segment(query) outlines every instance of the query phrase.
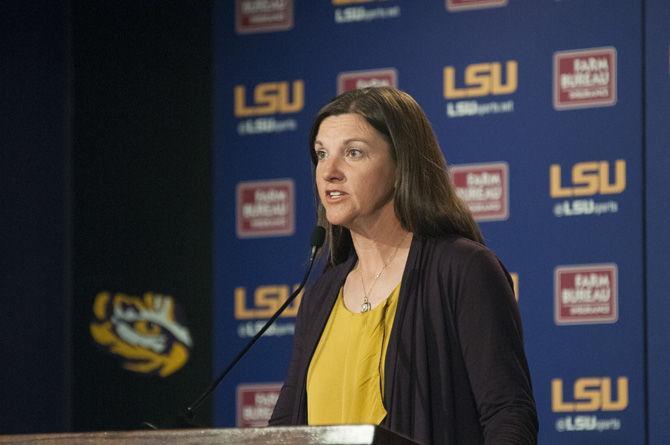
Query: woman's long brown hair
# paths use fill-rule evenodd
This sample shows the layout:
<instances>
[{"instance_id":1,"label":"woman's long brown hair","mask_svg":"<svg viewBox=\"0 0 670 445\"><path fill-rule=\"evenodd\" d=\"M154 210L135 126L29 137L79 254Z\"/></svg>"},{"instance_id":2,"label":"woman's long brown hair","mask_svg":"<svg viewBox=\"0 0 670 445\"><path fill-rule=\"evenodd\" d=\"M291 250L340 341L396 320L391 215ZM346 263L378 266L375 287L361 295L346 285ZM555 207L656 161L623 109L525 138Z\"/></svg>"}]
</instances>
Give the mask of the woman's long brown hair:
<instances>
[{"instance_id":1,"label":"woman's long brown hair","mask_svg":"<svg viewBox=\"0 0 670 445\"><path fill-rule=\"evenodd\" d=\"M446 161L425 113L411 96L399 90L388 87L371 87L347 92L335 98L323 107L316 116L310 132L310 150L312 162L316 167L317 161L313 147L322 121L330 116L352 113L359 115L388 140L396 166L394 198L395 212L403 228L421 237L437 237L456 234L483 244L483 237L469 210L463 201L458 197L450 180ZM331 266L346 260L354 247L348 228L331 225L326 218L325 211L317 193L317 222L326 229L326 239L330 256L329 262Z\"/></svg>"}]
</instances>

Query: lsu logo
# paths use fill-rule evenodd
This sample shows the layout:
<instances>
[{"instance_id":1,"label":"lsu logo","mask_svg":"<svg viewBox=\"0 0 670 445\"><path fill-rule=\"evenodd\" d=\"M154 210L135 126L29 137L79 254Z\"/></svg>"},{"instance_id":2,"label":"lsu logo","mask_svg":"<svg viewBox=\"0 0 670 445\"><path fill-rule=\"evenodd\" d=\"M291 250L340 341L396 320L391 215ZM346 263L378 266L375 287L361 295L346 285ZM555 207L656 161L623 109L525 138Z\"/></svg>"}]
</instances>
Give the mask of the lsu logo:
<instances>
[{"instance_id":1,"label":"lsu logo","mask_svg":"<svg viewBox=\"0 0 670 445\"><path fill-rule=\"evenodd\" d=\"M247 103L247 94L245 85L238 85L234 87L234 115L238 118L243 118L279 114L295 113L301 111L304 106L304 82L301 80L295 80L291 84L287 81L262 83L255 86L253 90L253 97Z\"/></svg>"},{"instance_id":2,"label":"lsu logo","mask_svg":"<svg viewBox=\"0 0 670 445\"><path fill-rule=\"evenodd\" d=\"M622 193L626 188L626 160L616 160L614 167L614 177L610 180L610 173L611 167L609 161L594 161L582 162L575 164L572 168L571 175L570 186L563 186L561 167L558 163L550 165L550 196L553 198L560 198L590 196L598 194L605 195Z\"/></svg>"},{"instance_id":3,"label":"lsu logo","mask_svg":"<svg viewBox=\"0 0 670 445\"><path fill-rule=\"evenodd\" d=\"M443 72L444 88L444 99L456 99L473 98L491 95L506 95L514 93L517 89L518 83L518 64L516 60L510 60L505 63L504 77L503 74L503 66L500 62L482 63L472 64L466 67L464 74L464 85L460 87L457 86L457 78L456 69L451 66L445 67Z\"/></svg>"},{"instance_id":4,"label":"lsu logo","mask_svg":"<svg viewBox=\"0 0 670 445\"><path fill-rule=\"evenodd\" d=\"M95 342L107 349L110 353L124 359L123 368L139 373L156 374L165 378L183 367L189 357L189 348L193 346L189 330L177 321L175 313L175 302L172 297L146 292L142 298L119 293L113 295L108 292L100 292L94 300L93 309L96 320L90 324L90 331Z\"/></svg>"},{"instance_id":5,"label":"lsu logo","mask_svg":"<svg viewBox=\"0 0 670 445\"><path fill-rule=\"evenodd\" d=\"M612 379L608 377L586 377L577 379L574 383L571 394L565 395L563 381L562 379L552 379L551 385L552 395L552 411L556 413L579 412L612 411L622 411L628 407L629 401L629 381L627 377L618 377L616 383L616 398L613 397Z\"/></svg>"},{"instance_id":6,"label":"lsu logo","mask_svg":"<svg viewBox=\"0 0 670 445\"><path fill-rule=\"evenodd\" d=\"M293 289L298 288L295 285L292 290L288 285L263 285L255 289L253 299L253 303L248 304L247 290L243 287L237 287L234 291L234 303L235 319L240 320L261 319L271 317L288 298ZM280 317L296 317L302 296L302 291L289 306L285 310Z\"/></svg>"}]
</instances>

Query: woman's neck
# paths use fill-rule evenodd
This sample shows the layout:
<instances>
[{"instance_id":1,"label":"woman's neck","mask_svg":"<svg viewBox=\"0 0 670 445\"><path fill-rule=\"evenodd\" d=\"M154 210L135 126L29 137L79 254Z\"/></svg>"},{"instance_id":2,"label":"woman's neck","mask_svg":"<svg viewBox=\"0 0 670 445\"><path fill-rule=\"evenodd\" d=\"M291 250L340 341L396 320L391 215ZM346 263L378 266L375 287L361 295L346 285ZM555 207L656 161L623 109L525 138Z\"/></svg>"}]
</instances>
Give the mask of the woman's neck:
<instances>
[{"instance_id":1,"label":"woman's neck","mask_svg":"<svg viewBox=\"0 0 670 445\"><path fill-rule=\"evenodd\" d=\"M402 228L397 218L392 224L386 224L369 229L364 232L353 230L350 231L354 248L358 257L359 265L366 275L373 275L383 268L387 267L397 258L405 258L409 249L411 242L411 233Z\"/></svg>"}]
</instances>

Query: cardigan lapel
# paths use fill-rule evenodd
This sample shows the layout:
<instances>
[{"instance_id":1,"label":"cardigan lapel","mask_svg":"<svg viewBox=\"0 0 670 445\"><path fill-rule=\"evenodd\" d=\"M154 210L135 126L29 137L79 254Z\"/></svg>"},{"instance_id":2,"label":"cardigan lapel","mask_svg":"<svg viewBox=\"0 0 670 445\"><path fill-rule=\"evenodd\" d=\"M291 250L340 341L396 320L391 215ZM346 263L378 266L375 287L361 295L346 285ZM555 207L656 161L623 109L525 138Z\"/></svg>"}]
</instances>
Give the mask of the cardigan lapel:
<instances>
[{"instance_id":1,"label":"cardigan lapel","mask_svg":"<svg viewBox=\"0 0 670 445\"><path fill-rule=\"evenodd\" d=\"M343 285L348 274L356 263L356 256L352 255L347 261L336 266L335 275L328 288L323 291L324 297L320 303L308 328L310 342L305 345L309 364L315 351L323 331L336 301L340 289Z\"/></svg>"},{"instance_id":2,"label":"cardigan lapel","mask_svg":"<svg viewBox=\"0 0 670 445\"><path fill-rule=\"evenodd\" d=\"M416 276L415 272L418 268L423 242L418 236L414 235L410 246L410 250L401 281L401 286L398 303L386 355L385 370L385 382L383 402L389 414L382 423L388 425L390 421L390 414L394 411L388 409L393 405L392 390L396 372L398 352L402 326L409 302L412 298L409 291ZM305 346L304 362L302 367L304 371L297 386L301 389L302 393L299 398L301 410L297 415L303 423L307 424L306 382L309 365L338 296L339 290L343 285L347 276L356 263L357 257L354 252L351 257L345 262L335 266L334 275L327 288L319 292L325 294L321 302L315 302L318 306L307 329L307 337L309 341Z\"/></svg>"},{"instance_id":3,"label":"cardigan lapel","mask_svg":"<svg viewBox=\"0 0 670 445\"><path fill-rule=\"evenodd\" d=\"M393 391L398 361L398 355L402 331L403 328L408 326L404 322L407 311L407 307L414 296L409 294L419 268L419 261L424 241L414 234L409 253L401 281L401 285L398 303L389 341L386 354L385 369L385 381L383 398L383 402L388 414L382 423L390 426L392 413L396 411L390 408L394 407L393 395Z\"/></svg>"},{"instance_id":4,"label":"cardigan lapel","mask_svg":"<svg viewBox=\"0 0 670 445\"><path fill-rule=\"evenodd\" d=\"M307 375L312 358L337 298L340 289L344 283L348 274L356 263L357 258L354 253L347 261L336 266L335 267L333 279L329 281L326 289L316 291L323 296L322 300L309 303L318 305L310 322L306 330L308 342L306 342L303 356L303 364L301 369L305 370L300 377L300 381L297 386L301 392L300 397L296 400L300 400L300 410L296 414L298 424L307 424L307 396L306 385ZM310 295L305 295L308 299Z\"/></svg>"}]
</instances>

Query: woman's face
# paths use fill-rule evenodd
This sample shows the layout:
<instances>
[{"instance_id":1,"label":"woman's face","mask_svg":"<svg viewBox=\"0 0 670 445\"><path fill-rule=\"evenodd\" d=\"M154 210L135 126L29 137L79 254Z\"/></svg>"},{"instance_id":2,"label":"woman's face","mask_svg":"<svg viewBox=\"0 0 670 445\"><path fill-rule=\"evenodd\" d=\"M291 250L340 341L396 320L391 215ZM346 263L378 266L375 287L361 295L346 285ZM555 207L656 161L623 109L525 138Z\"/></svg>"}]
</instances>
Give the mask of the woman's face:
<instances>
[{"instance_id":1,"label":"woman's face","mask_svg":"<svg viewBox=\"0 0 670 445\"><path fill-rule=\"evenodd\" d=\"M393 209L393 193L395 174L395 163L392 157L390 145L382 135L357 114L350 113L328 117L321 122L314 146L317 160L316 171L316 182L320 199L326 211L326 217L331 224L344 226L352 230L365 230L376 226L380 219L390 215L395 216Z\"/></svg>"}]
</instances>

